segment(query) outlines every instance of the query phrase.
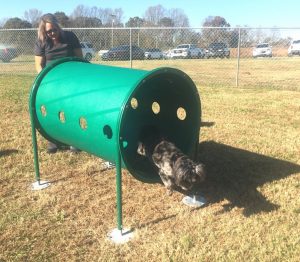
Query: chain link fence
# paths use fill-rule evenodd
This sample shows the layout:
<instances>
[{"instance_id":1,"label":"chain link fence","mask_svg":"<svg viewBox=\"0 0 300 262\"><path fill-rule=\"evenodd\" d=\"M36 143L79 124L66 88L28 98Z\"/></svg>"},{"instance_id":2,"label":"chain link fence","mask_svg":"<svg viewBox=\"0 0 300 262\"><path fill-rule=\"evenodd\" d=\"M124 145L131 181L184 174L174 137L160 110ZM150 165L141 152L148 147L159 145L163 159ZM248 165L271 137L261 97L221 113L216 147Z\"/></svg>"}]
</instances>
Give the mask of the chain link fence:
<instances>
[{"instance_id":1,"label":"chain link fence","mask_svg":"<svg viewBox=\"0 0 300 262\"><path fill-rule=\"evenodd\" d=\"M65 29L73 31L84 45L83 53L92 63L96 63L150 70L157 67L165 66L178 68L190 75L197 85L212 87L262 87L293 90L300 90L300 59L299 52L289 53L292 38L300 39L300 28L175 28L75 28ZM0 29L0 74L36 74L34 67L34 43L37 37L37 29ZM8 52L16 52L9 58Z\"/></svg>"}]
</instances>

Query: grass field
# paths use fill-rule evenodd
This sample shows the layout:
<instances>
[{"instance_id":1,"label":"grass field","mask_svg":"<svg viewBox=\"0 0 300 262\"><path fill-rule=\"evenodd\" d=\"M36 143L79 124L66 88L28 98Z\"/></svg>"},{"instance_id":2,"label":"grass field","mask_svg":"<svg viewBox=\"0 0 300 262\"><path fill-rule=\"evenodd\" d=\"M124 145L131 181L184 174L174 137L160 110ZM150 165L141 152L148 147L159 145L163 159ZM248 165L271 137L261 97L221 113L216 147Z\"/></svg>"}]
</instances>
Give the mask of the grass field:
<instances>
[{"instance_id":1,"label":"grass field","mask_svg":"<svg viewBox=\"0 0 300 262\"><path fill-rule=\"evenodd\" d=\"M300 91L300 57L293 57L279 56L271 58L244 58L240 59L239 66L236 58L226 59L202 59L156 60L147 60L141 61L133 60L131 65L130 61L109 61L107 62L99 61L96 57L93 63L103 63L117 66L139 68L147 70L163 66L179 68L192 77L196 84L202 87L231 87L252 88L268 88L286 90L293 90ZM32 57L25 56L21 56L8 63L0 63L0 71L4 74L12 74L35 75L34 61Z\"/></svg>"},{"instance_id":2,"label":"grass field","mask_svg":"<svg viewBox=\"0 0 300 262\"><path fill-rule=\"evenodd\" d=\"M299 59L295 58L288 63L278 59L286 69L272 68L271 60L245 60L244 70L239 73L245 78L242 88L234 88L227 81L235 81L226 69L236 67L235 62L228 60L162 61L134 62L135 67L149 69L164 65L178 67L190 75L197 85L202 101L202 123L199 145L199 160L206 164L208 176L200 189L209 204L199 209L187 207L181 203L182 196L179 192L168 197L161 184L147 184L136 180L123 169L123 225L134 230L134 239L123 245L116 245L107 240L106 234L116 226L115 171L100 169L102 160L84 153L74 154L64 151L51 156L46 153L46 141L38 136L42 179L51 180L52 185L45 190L36 192L29 189L34 179L34 172L28 104L29 92L34 79L34 72L27 69L19 74L0 73L0 113L2 120L0 127L0 261L286 261L300 261L300 237L299 232L300 210L300 124ZM217 73L209 72L213 68ZM215 81L215 76L222 76ZM268 84L271 78L273 84Z\"/></svg>"}]
</instances>

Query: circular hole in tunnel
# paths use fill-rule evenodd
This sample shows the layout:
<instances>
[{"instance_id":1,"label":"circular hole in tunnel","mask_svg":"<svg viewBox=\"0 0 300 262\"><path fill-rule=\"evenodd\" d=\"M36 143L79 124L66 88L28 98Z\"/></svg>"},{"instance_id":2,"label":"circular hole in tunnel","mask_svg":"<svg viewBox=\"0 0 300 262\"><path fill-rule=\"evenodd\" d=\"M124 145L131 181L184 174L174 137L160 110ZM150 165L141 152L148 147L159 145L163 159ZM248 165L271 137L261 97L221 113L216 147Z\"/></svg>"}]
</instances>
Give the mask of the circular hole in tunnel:
<instances>
[{"instance_id":1,"label":"circular hole in tunnel","mask_svg":"<svg viewBox=\"0 0 300 262\"><path fill-rule=\"evenodd\" d=\"M109 139L111 139L113 135L113 133L111 127L109 125L105 125L103 128L103 134Z\"/></svg>"},{"instance_id":2,"label":"circular hole in tunnel","mask_svg":"<svg viewBox=\"0 0 300 262\"><path fill-rule=\"evenodd\" d=\"M152 110L154 114L158 114L160 111L160 106L158 102L153 102L152 105Z\"/></svg>"},{"instance_id":3,"label":"circular hole in tunnel","mask_svg":"<svg viewBox=\"0 0 300 262\"><path fill-rule=\"evenodd\" d=\"M65 117L65 113L62 111L60 111L58 117L59 115L59 119L61 123L65 123L66 119Z\"/></svg>"},{"instance_id":4,"label":"circular hole in tunnel","mask_svg":"<svg viewBox=\"0 0 300 262\"><path fill-rule=\"evenodd\" d=\"M42 105L40 108L41 113L44 118L47 114L47 111L45 105Z\"/></svg>"},{"instance_id":5,"label":"circular hole in tunnel","mask_svg":"<svg viewBox=\"0 0 300 262\"><path fill-rule=\"evenodd\" d=\"M130 102L131 106L133 109L137 109L138 105L138 100L137 99L133 97Z\"/></svg>"},{"instance_id":6,"label":"circular hole in tunnel","mask_svg":"<svg viewBox=\"0 0 300 262\"><path fill-rule=\"evenodd\" d=\"M180 107L177 109L177 115L178 119L183 120L186 118L186 110L184 108Z\"/></svg>"},{"instance_id":7,"label":"circular hole in tunnel","mask_svg":"<svg viewBox=\"0 0 300 262\"><path fill-rule=\"evenodd\" d=\"M79 122L79 126L80 124L81 129L86 130L88 126L87 125L87 121L84 117L80 117Z\"/></svg>"}]
</instances>

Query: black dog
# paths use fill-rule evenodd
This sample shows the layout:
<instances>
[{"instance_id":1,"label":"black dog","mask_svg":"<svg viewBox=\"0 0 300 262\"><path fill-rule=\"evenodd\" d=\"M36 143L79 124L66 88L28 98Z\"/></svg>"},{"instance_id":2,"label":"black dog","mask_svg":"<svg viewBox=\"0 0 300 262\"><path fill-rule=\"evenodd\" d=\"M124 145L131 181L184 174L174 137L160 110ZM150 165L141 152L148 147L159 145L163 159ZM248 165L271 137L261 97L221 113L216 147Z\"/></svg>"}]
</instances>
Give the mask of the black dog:
<instances>
[{"instance_id":1,"label":"black dog","mask_svg":"<svg viewBox=\"0 0 300 262\"><path fill-rule=\"evenodd\" d=\"M142 130L137 150L138 154L147 157L158 169L158 173L167 189L169 194L171 194L174 187L177 186L186 191L191 190L194 185L204 181L205 177L204 164L197 164L186 155L182 151L176 147L174 143L168 141L161 136L157 128L153 127L147 127Z\"/></svg>"}]
</instances>

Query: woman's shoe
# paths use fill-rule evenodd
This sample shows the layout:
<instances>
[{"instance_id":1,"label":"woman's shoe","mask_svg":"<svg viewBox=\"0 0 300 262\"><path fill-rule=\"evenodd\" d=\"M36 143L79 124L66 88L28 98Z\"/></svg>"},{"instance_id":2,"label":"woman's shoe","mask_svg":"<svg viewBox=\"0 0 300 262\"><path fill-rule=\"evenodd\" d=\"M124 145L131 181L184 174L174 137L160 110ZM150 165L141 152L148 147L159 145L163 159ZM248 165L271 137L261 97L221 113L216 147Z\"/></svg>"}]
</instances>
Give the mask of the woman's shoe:
<instances>
[{"instance_id":1,"label":"woman's shoe","mask_svg":"<svg viewBox=\"0 0 300 262\"><path fill-rule=\"evenodd\" d=\"M48 142L47 151L47 153L52 154L56 153L58 149L57 145L51 142Z\"/></svg>"},{"instance_id":2,"label":"woman's shoe","mask_svg":"<svg viewBox=\"0 0 300 262\"><path fill-rule=\"evenodd\" d=\"M81 151L81 150L75 147L71 146L70 147L70 151L74 153L77 153Z\"/></svg>"},{"instance_id":3,"label":"woman's shoe","mask_svg":"<svg viewBox=\"0 0 300 262\"><path fill-rule=\"evenodd\" d=\"M108 169L112 169L116 167L116 165L108 161L102 163L103 168Z\"/></svg>"}]
</instances>

